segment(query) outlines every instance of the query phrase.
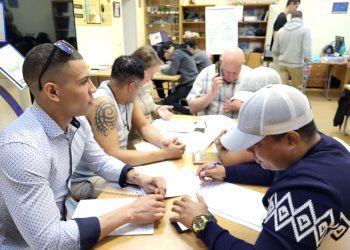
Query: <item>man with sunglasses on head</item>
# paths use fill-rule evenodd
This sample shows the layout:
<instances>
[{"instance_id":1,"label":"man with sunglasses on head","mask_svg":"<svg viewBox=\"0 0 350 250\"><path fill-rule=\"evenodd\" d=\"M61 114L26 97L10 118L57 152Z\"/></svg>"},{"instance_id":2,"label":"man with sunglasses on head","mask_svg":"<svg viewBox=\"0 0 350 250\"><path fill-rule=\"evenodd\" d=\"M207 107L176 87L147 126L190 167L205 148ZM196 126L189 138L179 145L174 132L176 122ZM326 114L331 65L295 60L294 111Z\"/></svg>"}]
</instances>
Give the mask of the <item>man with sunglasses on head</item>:
<instances>
[{"instance_id":1,"label":"man with sunglasses on head","mask_svg":"<svg viewBox=\"0 0 350 250\"><path fill-rule=\"evenodd\" d=\"M106 153L115 157L126 163L133 165L139 165L171 159L176 159L181 157L185 150L185 146L177 142L176 138L167 140L161 136L153 126L146 118L135 101L142 86L149 81L145 75L145 67L144 62L137 58L132 56L120 56L114 61L110 80L102 82L94 95L93 106L88 113L87 118L91 126L96 140ZM83 165L80 165L73 175L73 181L72 191L77 199L94 198L99 194L100 187L105 184L105 179L98 176ZM139 131L145 140L159 147L160 150L148 152L127 149L127 141L130 130L132 126Z\"/></svg>"},{"instance_id":2,"label":"man with sunglasses on head","mask_svg":"<svg viewBox=\"0 0 350 250\"><path fill-rule=\"evenodd\" d=\"M80 54L66 42L60 40L54 44L44 44L36 46L26 55L23 66L23 75L36 101L19 118L4 129L0 135L0 248L9 249L27 248L34 249L90 249L99 240L103 238L116 228L128 223L140 224L153 222L163 217L165 211L163 202L165 190L165 181L161 178L144 176L119 160L104 153L94 139L91 129L85 117L77 117L85 115L92 104L95 88L90 79L88 68ZM66 221L66 210L65 201L70 194L71 176L77 165L81 164L110 181L118 182L122 187L128 184L135 184L141 186L147 193L156 193L138 199L133 203L98 217L81 218Z\"/></svg>"}]
</instances>

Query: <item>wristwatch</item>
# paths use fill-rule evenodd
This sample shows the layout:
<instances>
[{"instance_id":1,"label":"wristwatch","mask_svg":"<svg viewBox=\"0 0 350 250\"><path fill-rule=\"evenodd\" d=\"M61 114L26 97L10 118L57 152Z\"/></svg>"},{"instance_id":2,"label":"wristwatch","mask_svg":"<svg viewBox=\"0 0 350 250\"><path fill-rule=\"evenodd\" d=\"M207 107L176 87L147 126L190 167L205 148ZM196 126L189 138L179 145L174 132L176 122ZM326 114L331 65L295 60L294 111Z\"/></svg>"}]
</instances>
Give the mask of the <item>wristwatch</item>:
<instances>
[{"instance_id":1,"label":"wristwatch","mask_svg":"<svg viewBox=\"0 0 350 250\"><path fill-rule=\"evenodd\" d=\"M211 222L211 221L216 223L217 220L216 219L209 211L208 213L201 215L195 216L192 222L192 231L196 234L197 238L199 235L205 228L208 223Z\"/></svg>"}]
</instances>

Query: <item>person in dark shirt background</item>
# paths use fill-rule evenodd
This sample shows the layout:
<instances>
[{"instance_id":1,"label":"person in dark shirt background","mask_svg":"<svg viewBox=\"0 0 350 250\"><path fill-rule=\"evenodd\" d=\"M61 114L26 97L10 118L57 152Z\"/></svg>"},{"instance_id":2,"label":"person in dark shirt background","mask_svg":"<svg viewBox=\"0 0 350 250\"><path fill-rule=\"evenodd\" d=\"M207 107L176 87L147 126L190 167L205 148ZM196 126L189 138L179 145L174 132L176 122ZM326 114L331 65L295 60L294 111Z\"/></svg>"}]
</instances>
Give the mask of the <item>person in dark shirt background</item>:
<instances>
[{"instance_id":1,"label":"person in dark shirt background","mask_svg":"<svg viewBox=\"0 0 350 250\"><path fill-rule=\"evenodd\" d=\"M193 58L191 53L185 48L178 46L174 47L171 42L165 42L159 49L158 53L161 59L164 59L171 62L169 68L162 68L161 71L164 74L169 75L173 75L180 74L181 78L180 82L169 94L164 100L163 105L169 105L174 106L174 110L180 113L189 115L191 114L188 108L180 104L180 100L186 98L191 89L194 82L198 74L198 70L195 62Z\"/></svg>"}]
</instances>

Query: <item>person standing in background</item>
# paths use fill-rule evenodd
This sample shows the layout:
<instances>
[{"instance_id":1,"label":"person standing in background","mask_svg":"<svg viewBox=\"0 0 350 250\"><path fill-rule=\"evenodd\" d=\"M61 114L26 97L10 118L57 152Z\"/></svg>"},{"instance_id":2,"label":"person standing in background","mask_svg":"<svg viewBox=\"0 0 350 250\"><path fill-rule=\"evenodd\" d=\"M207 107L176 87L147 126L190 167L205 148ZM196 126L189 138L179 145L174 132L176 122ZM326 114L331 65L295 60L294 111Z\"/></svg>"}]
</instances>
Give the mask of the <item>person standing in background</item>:
<instances>
[{"instance_id":1,"label":"person standing in background","mask_svg":"<svg viewBox=\"0 0 350 250\"><path fill-rule=\"evenodd\" d=\"M276 38L275 43L272 50L273 55L278 58L279 64L279 72L283 83L288 84L289 80L289 77L291 77L292 85L300 90L303 90L304 68L303 70L304 62L308 64L312 63L311 56L311 33L309 28L305 27L302 18L302 11L296 11L292 13L292 18L277 34Z\"/></svg>"},{"instance_id":2,"label":"person standing in background","mask_svg":"<svg viewBox=\"0 0 350 250\"><path fill-rule=\"evenodd\" d=\"M274 42L275 38L276 40L276 35L279 30L287 23L287 16L292 13L296 11L300 4L300 0L288 0L284 11L280 13L274 23L273 29L273 33L270 46L270 50L272 50ZM278 70L278 58L273 57L273 64L275 69Z\"/></svg>"}]
</instances>

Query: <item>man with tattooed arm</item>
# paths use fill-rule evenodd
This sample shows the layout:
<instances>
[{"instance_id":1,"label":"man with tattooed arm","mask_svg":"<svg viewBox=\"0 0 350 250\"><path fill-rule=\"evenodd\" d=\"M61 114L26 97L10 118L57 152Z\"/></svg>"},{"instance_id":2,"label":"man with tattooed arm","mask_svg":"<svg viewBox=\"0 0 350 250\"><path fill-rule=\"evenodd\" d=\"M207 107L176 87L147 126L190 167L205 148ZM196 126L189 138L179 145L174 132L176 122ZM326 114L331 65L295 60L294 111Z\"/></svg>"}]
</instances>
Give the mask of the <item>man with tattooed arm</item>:
<instances>
[{"instance_id":1,"label":"man with tattooed arm","mask_svg":"<svg viewBox=\"0 0 350 250\"><path fill-rule=\"evenodd\" d=\"M145 73L145 67L144 62L135 57L129 56L120 56L115 61L112 67L112 72L110 80L102 82L94 95L93 106L88 113L87 118L92 128L93 133L96 140L106 153L117 158L125 163L133 165L139 165L171 159L181 158L186 146L179 143L176 138L165 140L147 120L136 103L135 100L142 86L150 80ZM84 164L80 164L73 175L72 191L78 199L93 198L99 194L101 188L96 188L104 185L105 179L90 171ZM150 152L145 152L134 150L127 150L127 140L131 127L135 127L140 133L146 141L158 146L161 150Z\"/></svg>"}]
</instances>

